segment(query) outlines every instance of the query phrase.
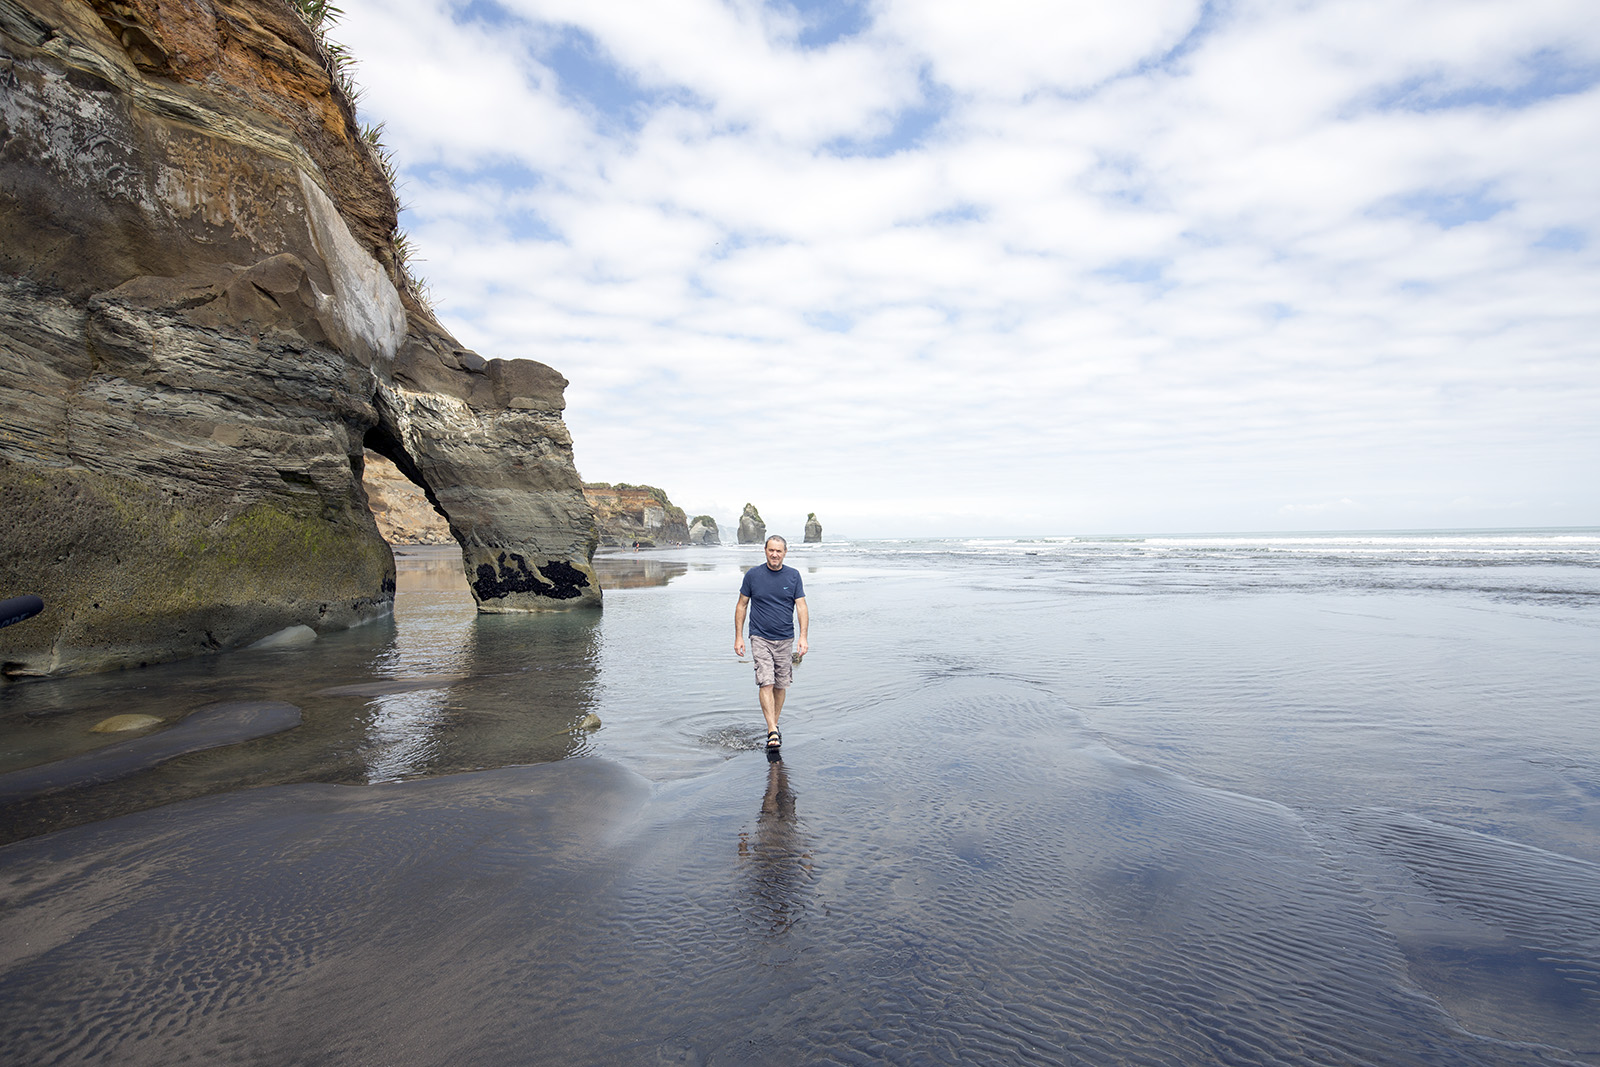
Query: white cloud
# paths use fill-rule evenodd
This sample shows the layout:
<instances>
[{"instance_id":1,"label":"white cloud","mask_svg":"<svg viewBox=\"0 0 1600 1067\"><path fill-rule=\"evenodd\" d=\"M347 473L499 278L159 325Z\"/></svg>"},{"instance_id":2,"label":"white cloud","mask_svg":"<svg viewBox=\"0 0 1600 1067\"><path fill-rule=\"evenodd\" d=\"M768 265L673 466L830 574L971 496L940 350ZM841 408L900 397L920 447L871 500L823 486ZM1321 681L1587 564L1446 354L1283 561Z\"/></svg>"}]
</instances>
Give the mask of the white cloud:
<instances>
[{"instance_id":1,"label":"white cloud","mask_svg":"<svg viewBox=\"0 0 1600 1067\"><path fill-rule=\"evenodd\" d=\"M1046 5L1028 0L989 0L981 5L958 0L886 0L879 22L885 35L901 38L907 47L929 57L936 78L961 93L979 97L1018 98L1040 89L1081 90L1161 56L1179 44L1194 26L1201 9L1200 0L1124 0L1115 4L1090 0L1060 0Z\"/></svg>"},{"instance_id":2,"label":"white cloud","mask_svg":"<svg viewBox=\"0 0 1600 1067\"><path fill-rule=\"evenodd\" d=\"M406 218L448 325L485 355L542 359L570 378L568 417L585 477L648 482L707 505L813 510L837 533L1254 528L1345 515L1370 525L1599 522L1600 208L1591 177L1600 170L1600 34L1580 4L1413 0L1230 4L1206 17L1188 0L1058 5L881 4L862 32L819 49L799 48L793 14L748 1L592 5L569 0L506 0L499 22L459 21L441 0L350 0L339 35L360 57L366 117L386 120L412 209ZM582 85L560 45L580 30L621 103ZM890 134L907 112L924 116L917 135ZM781 489L756 471L779 456ZM1351 499L1360 509L1310 510Z\"/></svg>"}]
</instances>

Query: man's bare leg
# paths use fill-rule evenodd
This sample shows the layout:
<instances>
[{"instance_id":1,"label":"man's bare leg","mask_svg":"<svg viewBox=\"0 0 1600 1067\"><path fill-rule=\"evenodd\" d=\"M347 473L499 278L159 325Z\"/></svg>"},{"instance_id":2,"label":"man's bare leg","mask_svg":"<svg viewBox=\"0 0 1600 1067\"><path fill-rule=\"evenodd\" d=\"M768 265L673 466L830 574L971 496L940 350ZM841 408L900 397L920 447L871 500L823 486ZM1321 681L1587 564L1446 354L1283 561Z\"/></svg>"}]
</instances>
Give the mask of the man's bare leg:
<instances>
[{"instance_id":1,"label":"man's bare leg","mask_svg":"<svg viewBox=\"0 0 1600 1067\"><path fill-rule=\"evenodd\" d=\"M777 730L780 715L786 696L786 689L778 689L773 686L761 686L759 690L759 699L762 712L769 732Z\"/></svg>"}]
</instances>

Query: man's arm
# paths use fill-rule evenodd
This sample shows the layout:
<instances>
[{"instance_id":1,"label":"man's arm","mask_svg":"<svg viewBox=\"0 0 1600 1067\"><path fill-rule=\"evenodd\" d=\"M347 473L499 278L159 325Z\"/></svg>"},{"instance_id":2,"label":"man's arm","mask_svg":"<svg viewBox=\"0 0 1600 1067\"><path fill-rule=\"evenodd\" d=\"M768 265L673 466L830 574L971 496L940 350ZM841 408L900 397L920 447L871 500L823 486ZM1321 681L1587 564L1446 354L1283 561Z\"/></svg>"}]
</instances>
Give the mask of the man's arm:
<instances>
[{"instance_id":1,"label":"man's arm","mask_svg":"<svg viewBox=\"0 0 1600 1067\"><path fill-rule=\"evenodd\" d=\"M741 594L738 598L735 613L735 633L734 650L737 656L743 657L745 653L744 628L749 602L749 597Z\"/></svg>"},{"instance_id":2,"label":"man's arm","mask_svg":"<svg viewBox=\"0 0 1600 1067\"><path fill-rule=\"evenodd\" d=\"M799 633L797 650L800 655L804 655L808 650L808 628L809 618L806 598L800 597L795 600L799 629Z\"/></svg>"}]
</instances>

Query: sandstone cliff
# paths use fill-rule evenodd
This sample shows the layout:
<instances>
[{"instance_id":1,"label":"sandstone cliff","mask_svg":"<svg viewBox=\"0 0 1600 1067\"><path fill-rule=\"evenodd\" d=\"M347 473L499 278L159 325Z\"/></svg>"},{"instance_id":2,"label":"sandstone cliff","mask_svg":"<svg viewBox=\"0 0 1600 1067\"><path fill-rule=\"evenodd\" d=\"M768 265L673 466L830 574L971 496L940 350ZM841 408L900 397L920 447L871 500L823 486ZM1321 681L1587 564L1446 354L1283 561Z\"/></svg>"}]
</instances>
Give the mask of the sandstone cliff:
<instances>
[{"instance_id":1,"label":"sandstone cliff","mask_svg":"<svg viewBox=\"0 0 1600 1067\"><path fill-rule=\"evenodd\" d=\"M459 347L412 292L396 252L396 205L379 159L361 134L321 42L284 0L0 0L0 504L7 518L0 546L0 593L39 592L48 607L37 619L0 631L0 673L12 677L132 665L242 645L285 626L347 627L390 609L394 568L361 489L364 449L387 455L446 512L483 611L597 603L600 592L590 564L596 536L562 418L564 378L538 363L484 359Z\"/></svg>"},{"instance_id":2,"label":"sandstone cliff","mask_svg":"<svg viewBox=\"0 0 1600 1067\"><path fill-rule=\"evenodd\" d=\"M584 484L584 494L593 509L600 534L601 543L610 546L629 546L636 542L647 542L653 545L689 543L690 533L685 512L671 503L665 492L652 486L590 482Z\"/></svg>"},{"instance_id":3,"label":"sandstone cliff","mask_svg":"<svg viewBox=\"0 0 1600 1067\"><path fill-rule=\"evenodd\" d=\"M809 513L804 528L803 540L807 543L818 543L822 541L822 527L814 512Z\"/></svg>"}]
</instances>

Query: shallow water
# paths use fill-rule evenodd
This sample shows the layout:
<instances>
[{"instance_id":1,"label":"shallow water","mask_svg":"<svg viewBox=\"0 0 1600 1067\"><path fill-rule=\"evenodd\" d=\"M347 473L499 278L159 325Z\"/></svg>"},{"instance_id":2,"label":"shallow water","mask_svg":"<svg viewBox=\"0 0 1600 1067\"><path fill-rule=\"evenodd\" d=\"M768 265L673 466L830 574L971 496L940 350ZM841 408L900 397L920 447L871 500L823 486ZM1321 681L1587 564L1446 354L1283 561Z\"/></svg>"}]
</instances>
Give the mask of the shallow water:
<instances>
[{"instance_id":1,"label":"shallow water","mask_svg":"<svg viewBox=\"0 0 1600 1067\"><path fill-rule=\"evenodd\" d=\"M732 656L731 614L741 568L760 562L754 547L601 556L605 611L581 616L477 616L448 554L404 554L394 620L297 648L255 651L116 675L14 686L0 694L0 773L107 744L87 728L113 713L176 717L223 700L279 700L301 707L303 725L281 734L182 756L120 781L0 806L0 992L0 1053L8 1062L701 1063L1600 1063L1600 531L1506 531L1495 533L826 544L791 551L807 582L813 642L785 711L783 761L766 760L749 668Z\"/></svg>"}]
</instances>

